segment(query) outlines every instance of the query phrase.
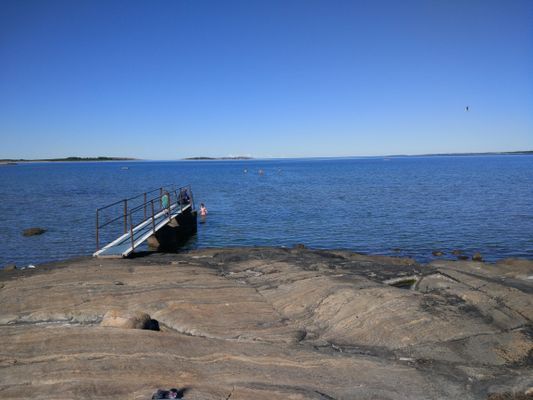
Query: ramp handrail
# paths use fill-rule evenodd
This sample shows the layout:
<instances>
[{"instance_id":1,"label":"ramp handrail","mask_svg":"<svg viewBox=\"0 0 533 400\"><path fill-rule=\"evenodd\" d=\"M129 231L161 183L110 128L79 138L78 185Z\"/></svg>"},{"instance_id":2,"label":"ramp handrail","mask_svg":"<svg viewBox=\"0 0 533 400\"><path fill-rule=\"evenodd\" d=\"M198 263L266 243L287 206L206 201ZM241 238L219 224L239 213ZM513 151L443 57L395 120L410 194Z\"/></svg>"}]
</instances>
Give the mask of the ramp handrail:
<instances>
[{"instance_id":1,"label":"ramp handrail","mask_svg":"<svg viewBox=\"0 0 533 400\"><path fill-rule=\"evenodd\" d=\"M100 251L100 245L101 229L123 218L124 222L124 235L129 231L133 250L134 246L134 233L136 228L150 220L151 220L153 233L155 233L155 216L166 209L170 220L172 210L179 206L181 212L185 206L190 204L191 208L194 209L194 199L190 185L179 187L175 185L168 185L145 192L135 196L112 203L96 209L96 251ZM100 221L102 211L122 203L123 205L121 214L116 217L108 219L104 222ZM142 217L139 222L135 222L135 214L142 210ZM132 206L132 201L143 197L142 203ZM152 196L148 196L158 191L160 195ZM169 196L165 201L164 196Z\"/></svg>"}]
</instances>

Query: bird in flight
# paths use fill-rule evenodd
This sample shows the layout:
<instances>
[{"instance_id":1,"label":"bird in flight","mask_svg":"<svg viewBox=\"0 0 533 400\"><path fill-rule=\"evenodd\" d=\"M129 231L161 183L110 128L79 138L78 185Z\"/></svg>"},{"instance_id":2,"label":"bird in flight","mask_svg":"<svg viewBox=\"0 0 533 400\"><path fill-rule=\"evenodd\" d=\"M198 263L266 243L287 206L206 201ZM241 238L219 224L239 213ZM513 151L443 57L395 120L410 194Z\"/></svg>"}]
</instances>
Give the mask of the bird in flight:
<instances>
[{"instance_id":1,"label":"bird in flight","mask_svg":"<svg viewBox=\"0 0 533 400\"><path fill-rule=\"evenodd\" d=\"M465 109L466 112L470 111L469 110L469 106L466 106Z\"/></svg>"}]
</instances>

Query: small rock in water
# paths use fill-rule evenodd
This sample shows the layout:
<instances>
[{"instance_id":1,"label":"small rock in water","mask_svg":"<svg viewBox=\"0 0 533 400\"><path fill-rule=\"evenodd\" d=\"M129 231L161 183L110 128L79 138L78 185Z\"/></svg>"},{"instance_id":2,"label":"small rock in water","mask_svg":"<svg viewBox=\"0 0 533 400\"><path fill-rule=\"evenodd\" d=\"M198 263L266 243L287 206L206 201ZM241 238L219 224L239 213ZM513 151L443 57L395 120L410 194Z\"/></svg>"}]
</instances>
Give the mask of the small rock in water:
<instances>
[{"instance_id":1,"label":"small rock in water","mask_svg":"<svg viewBox=\"0 0 533 400\"><path fill-rule=\"evenodd\" d=\"M432 252L432 255L435 256L443 256L445 253L439 250L436 250Z\"/></svg>"},{"instance_id":2,"label":"small rock in water","mask_svg":"<svg viewBox=\"0 0 533 400\"><path fill-rule=\"evenodd\" d=\"M400 248L393 248L392 251L395 252L400 252L403 250Z\"/></svg>"},{"instance_id":3,"label":"small rock in water","mask_svg":"<svg viewBox=\"0 0 533 400\"><path fill-rule=\"evenodd\" d=\"M480 253L478 252L477 252L472 256L472 260L475 261L482 262L483 260L483 259Z\"/></svg>"},{"instance_id":4,"label":"small rock in water","mask_svg":"<svg viewBox=\"0 0 533 400\"><path fill-rule=\"evenodd\" d=\"M30 264L26 267L29 269L34 269L37 267L35 265L31 264Z\"/></svg>"},{"instance_id":5,"label":"small rock in water","mask_svg":"<svg viewBox=\"0 0 533 400\"><path fill-rule=\"evenodd\" d=\"M306 248L304 244L298 243L300 244L296 244L292 247L295 249L304 249Z\"/></svg>"},{"instance_id":6,"label":"small rock in water","mask_svg":"<svg viewBox=\"0 0 533 400\"><path fill-rule=\"evenodd\" d=\"M452 252L452 254L457 256L463 254L463 251L458 249L453 249L455 250L452 250L451 254Z\"/></svg>"},{"instance_id":7,"label":"small rock in water","mask_svg":"<svg viewBox=\"0 0 533 400\"><path fill-rule=\"evenodd\" d=\"M29 228L24 230L23 232L23 236L27 237L30 236L40 235L46 232L46 230L42 228L34 227L33 228Z\"/></svg>"},{"instance_id":8,"label":"small rock in water","mask_svg":"<svg viewBox=\"0 0 533 400\"><path fill-rule=\"evenodd\" d=\"M457 258L459 260L468 260L469 258L468 256L464 255L458 255Z\"/></svg>"}]
</instances>

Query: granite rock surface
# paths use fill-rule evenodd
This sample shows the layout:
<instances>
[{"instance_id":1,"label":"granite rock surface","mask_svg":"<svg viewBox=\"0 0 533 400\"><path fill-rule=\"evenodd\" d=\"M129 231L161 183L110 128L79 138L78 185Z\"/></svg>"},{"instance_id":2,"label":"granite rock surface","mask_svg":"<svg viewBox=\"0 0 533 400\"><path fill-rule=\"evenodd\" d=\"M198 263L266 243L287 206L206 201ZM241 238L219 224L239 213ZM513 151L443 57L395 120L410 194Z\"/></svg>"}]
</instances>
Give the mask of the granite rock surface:
<instances>
[{"instance_id":1,"label":"granite rock surface","mask_svg":"<svg viewBox=\"0 0 533 400\"><path fill-rule=\"evenodd\" d=\"M44 266L31 270L1 272L0 305L0 399L24 399L30 390L41 399L149 399L158 388L181 388L185 399L453 399L485 399L491 396L522 396L533 387L533 261L508 259L495 264L470 261L437 261L422 266L410 259L369 256L340 251L320 251L304 249L249 248L245 249L208 249L179 254L154 254L121 260L83 258ZM159 330L123 328L142 328L150 318L158 323Z\"/></svg>"}]
</instances>

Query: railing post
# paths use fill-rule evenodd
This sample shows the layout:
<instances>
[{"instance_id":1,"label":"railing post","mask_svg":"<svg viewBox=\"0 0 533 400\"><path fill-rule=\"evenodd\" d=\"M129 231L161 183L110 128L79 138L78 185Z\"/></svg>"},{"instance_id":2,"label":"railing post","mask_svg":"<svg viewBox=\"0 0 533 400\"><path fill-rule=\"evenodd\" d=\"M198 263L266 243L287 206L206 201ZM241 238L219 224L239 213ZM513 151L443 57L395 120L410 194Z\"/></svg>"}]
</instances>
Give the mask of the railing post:
<instances>
[{"instance_id":1,"label":"railing post","mask_svg":"<svg viewBox=\"0 0 533 400\"><path fill-rule=\"evenodd\" d=\"M100 210L96 209L96 251L100 250L99 249L99 211Z\"/></svg>"},{"instance_id":2,"label":"railing post","mask_svg":"<svg viewBox=\"0 0 533 400\"><path fill-rule=\"evenodd\" d=\"M144 220L148 219L147 218L147 212L146 208L147 204L147 194L145 191L144 196Z\"/></svg>"},{"instance_id":3,"label":"railing post","mask_svg":"<svg viewBox=\"0 0 533 400\"><path fill-rule=\"evenodd\" d=\"M177 192L177 190L174 190L174 193L176 197L176 204L180 206L180 213L182 209L181 200Z\"/></svg>"},{"instance_id":4,"label":"railing post","mask_svg":"<svg viewBox=\"0 0 533 400\"><path fill-rule=\"evenodd\" d=\"M152 198L151 202L152 216L151 215L152 221L152 225L154 235L155 233L155 224L154 207L154 203Z\"/></svg>"},{"instance_id":5,"label":"railing post","mask_svg":"<svg viewBox=\"0 0 533 400\"><path fill-rule=\"evenodd\" d=\"M167 208L169 223L171 219L171 203L170 192L168 195L168 203Z\"/></svg>"},{"instance_id":6,"label":"railing post","mask_svg":"<svg viewBox=\"0 0 533 400\"><path fill-rule=\"evenodd\" d=\"M130 223L130 233L131 241L132 251L133 253L135 246L134 241L133 228L132 217L132 213L131 211L129 215Z\"/></svg>"},{"instance_id":7,"label":"railing post","mask_svg":"<svg viewBox=\"0 0 533 400\"><path fill-rule=\"evenodd\" d=\"M124 200L124 233L127 233L127 200L128 199Z\"/></svg>"},{"instance_id":8,"label":"railing post","mask_svg":"<svg viewBox=\"0 0 533 400\"><path fill-rule=\"evenodd\" d=\"M192 191L191 185L189 185L188 188L189 188L189 192L191 203L191 211L195 209L194 198Z\"/></svg>"}]
</instances>

